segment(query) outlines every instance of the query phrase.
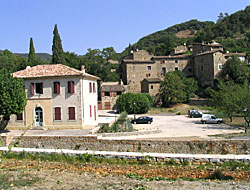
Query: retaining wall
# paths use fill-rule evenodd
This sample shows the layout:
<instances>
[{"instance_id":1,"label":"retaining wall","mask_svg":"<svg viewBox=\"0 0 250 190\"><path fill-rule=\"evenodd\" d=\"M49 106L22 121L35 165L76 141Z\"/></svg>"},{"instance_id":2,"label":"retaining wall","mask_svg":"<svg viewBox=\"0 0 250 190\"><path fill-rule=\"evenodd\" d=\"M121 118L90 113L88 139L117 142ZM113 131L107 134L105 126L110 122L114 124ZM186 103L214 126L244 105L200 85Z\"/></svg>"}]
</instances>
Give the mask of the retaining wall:
<instances>
[{"instance_id":1,"label":"retaining wall","mask_svg":"<svg viewBox=\"0 0 250 190\"><path fill-rule=\"evenodd\" d=\"M16 147L31 148L38 148L61 149L84 150L114 151L123 152L136 152L169 153L192 154L249 154L250 140L208 140L178 141L167 140L169 141L156 140L101 140L94 136L24 136L20 139L14 138L11 143L12 144L16 143Z\"/></svg>"}]
</instances>

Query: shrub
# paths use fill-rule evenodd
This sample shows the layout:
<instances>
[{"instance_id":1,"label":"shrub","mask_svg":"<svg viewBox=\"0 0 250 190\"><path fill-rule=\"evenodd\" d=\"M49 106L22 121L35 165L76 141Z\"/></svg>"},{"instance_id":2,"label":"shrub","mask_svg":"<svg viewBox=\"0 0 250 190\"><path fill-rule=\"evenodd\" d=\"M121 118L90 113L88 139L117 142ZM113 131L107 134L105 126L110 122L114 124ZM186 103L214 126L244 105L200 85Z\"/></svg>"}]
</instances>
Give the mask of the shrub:
<instances>
[{"instance_id":1,"label":"shrub","mask_svg":"<svg viewBox=\"0 0 250 190\"><path fill-rule=\"evenodd\" d=\"M123 112L125 111L130 114L133 113L139 114L144 113L145 113L149 110L150 106L150 102L148 96L145 94L141 94L125 93L127 94L123 94L117 99L116 104L119 112Z\"/></svg>"}]
</instances>

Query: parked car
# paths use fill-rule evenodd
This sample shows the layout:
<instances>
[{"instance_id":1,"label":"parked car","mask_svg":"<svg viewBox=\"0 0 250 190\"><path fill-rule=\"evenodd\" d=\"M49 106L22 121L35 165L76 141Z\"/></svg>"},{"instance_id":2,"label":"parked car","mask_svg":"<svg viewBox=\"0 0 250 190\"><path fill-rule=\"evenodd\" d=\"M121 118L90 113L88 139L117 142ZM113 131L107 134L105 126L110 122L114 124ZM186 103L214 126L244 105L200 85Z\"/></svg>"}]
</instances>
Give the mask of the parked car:
<instances>
[{"instance_id":1,"label":"parked car","mask_svg":"<svg viewBox=\"0 0 250 190\"><path fill-rule=\"evenodd\" d=\"M131 120L131 123L135 124L133 123L137 124L141 124L146 123L144 124L148 123L152 123L153 122L153 118L151 117L146 116L142 116L136 119Z\"/></svg>"},{"instance_id":2,"label":"parked car","mask_svg":"<svg viewBox=\"0 0 250 190\"><path fill-rule=\"evenodd\" d=\"M188 113L188 117L193 118L195 118L202 117L203 113L197 110L189 110Z\"/></svg>"},{"instance_id":3,"label":"parked car","mask_svg":"<svg viewBox=\"0 0 250 190\"><path fill-rule=\"evenodd\" d=\"M214 115L210 114L203 114L202 117L201 121L203 124L210 123L212 124L215 123L219 124L223 122L224 121L220 118L216 118Z\"/></svg>"}]
</instances>

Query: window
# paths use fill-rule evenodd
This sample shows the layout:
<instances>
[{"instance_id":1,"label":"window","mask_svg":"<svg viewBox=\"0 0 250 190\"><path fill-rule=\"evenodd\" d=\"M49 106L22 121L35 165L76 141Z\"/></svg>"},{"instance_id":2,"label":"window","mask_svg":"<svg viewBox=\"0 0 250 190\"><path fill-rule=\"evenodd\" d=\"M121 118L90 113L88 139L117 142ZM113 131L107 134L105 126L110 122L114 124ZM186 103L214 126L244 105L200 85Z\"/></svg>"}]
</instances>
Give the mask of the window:
<instances>
[{"instance_id":1,"label":"window","mask_svg":"<svg viewBox=\"0 0 250 190\"><path fill-rule=\"evenodd\" d=\"M151 66L147 66L147 70L151 70Z\"/></svg>"},{"instance_id":2,"label":"window","mask_svg":"<svg viewBox=\"0 0 250 190\"><path fill-rule=\"evenodd\" d=\"M90 104L90 117L92 117L92 106Z\"/></svg>"},{"instance_id":3,"label":"window","mask_svg":"<svg viewBox=\"0 0 250 190\"><path fill-rule=\"evenodd\" d=\"M218 70L222 70L222 64L218 64Z\"/></svg>"},{"instance_id":4,"label":"window","mask_svg":"<svg viewBox=\"0 0 250 190\"><path fill-rule=\"evenodd\" d=\"M201 71L203 71L204 67L202 65L201 67Z\"/></svg>"},{"instance_id":5,"label":"window","mask_svg":"<svg viewBox=\"0 0 250 190\"><path fill-rule=\"evenodd\" d=\"M90 81L89 84L89 93L92 93L92 85Z\"/></svg>"},{"instance_id":6,"label":"window","mask_svg":"<svg viewBox=\"0 0 250 190\"><path fill-rule=\"evenodd\" d=\"M110 92L104 92L105 97L106 96L110 96Z\"/></svg>"},{"instance_id":7,"label":"window","mask_svg":"<svg viewBox=\"0 0 250 190\"><path fill-rule=\"evenodd\" d=\"M94 82L93 85L93 93L96 93L96 87Z\"/></svg>"},{"instance_id":8,"label":"window","mask_svg":"<svg viewBox=\"0 0 250 190\"><path fill-rule=\"evenodd\" d=\"M35 83L35 93L38 94L43 94L43 83Z\"/></svg>"},{"instance_id":9,"label":"window","mask_svg":"<svg viewBox=\"0 0 250 190\"><path fill-rule=\"evenodd\" d=\"M69 110L69 120L75 120L75 107L70 107L68 108Z\"/></svg>"},{"instance_id":10,"label":"window","mask_svg":"<svg viewBox=\"0 0 250 190\"><path fill-rule=\"evenodd\" d=\"M153 89L153 85L151 85L151 89Z\"/></svg>"},{"instance_id":11,"label":"window","mask_svg":"<svg viewBox=\"0 0 250 190\"><path fill-rule=\"evenodd\" d=\"M68 81L68 93L74 93L74 81Z\"/></svg>"},{"instance_id":12,"label":"window","mask_svg":"<svg viewBox=\"0 0 250 190\"><path fill-rule=\"evenodd\" d=\"M54 82L54 93L56 94L60 94L60 82Z\"/></svg>"},{"instance_id":13,"label":"window","mask_svg":"<svg viewBox=\"0 0 250 190\"><path fill-rule=\"evenodd\" d=\"M175 63L178 63L178 60L175 60Z\"/></svg>"},{"instance_id":14,"label":"window","mask_svg":"<svg viewBox=\"0 0 250 190\"><path fill-rule=\"evenodd\" d=\"M192 73L192 68L188 68L188 72L191 73Z\"/></svg>"},{"instance_id":15,"label":"window","mask_svg":"<svg viewBox=\"0 0 250 190\"><path fill-rule=\"evenodd\" d=\"M162 68L161 74L165 74L164 75L166 74L166 69L167 68L163 67Z\"/></svg>"},{"instance_id":16,"label":"window","mask_svg":"<svg viewBox=\"0 0 250 190\"><path fill-rule=\"evenodd\" d=\"M151 74L149 72L148 77L151 77Z\"/></svg>"},{"instance_id":17,"label":"window","mask_svg":"<svg viewBox=\"0 0 250 190\"><path fill-rule=\"evenodd\" d=\"M175 71L178 71L179 69L179 67L177 65L175 68Z\"/></svg>"},{"instance_id":18,"label":"window","mask_svg":"<svg viewBox=\"0 0 250 190\"><path fill-rule=\"evenodd\" d=\"M121 91L117 91L117 96L122 94L122 92Z\"/></svg>"},{"instance_id":19,"label":"window","mask_svg":"<svg viewBox=\"0 0 250 190\"><path fill-rule=\"evenodd\" d=\"M15 115L17 116L17 120L20 121L24 120L23 119L23 113Z\"/></svg>"},{"instance_id":20,"label":"window","mask_svg":"<svg viewBox=\"0 0 250 190\"><path fill-rule=\"evenodd\" d=\"M61 108L60 107L56 107L54 108L55 114L55 120L61 120Z\"/></svg>"}]
</instances>

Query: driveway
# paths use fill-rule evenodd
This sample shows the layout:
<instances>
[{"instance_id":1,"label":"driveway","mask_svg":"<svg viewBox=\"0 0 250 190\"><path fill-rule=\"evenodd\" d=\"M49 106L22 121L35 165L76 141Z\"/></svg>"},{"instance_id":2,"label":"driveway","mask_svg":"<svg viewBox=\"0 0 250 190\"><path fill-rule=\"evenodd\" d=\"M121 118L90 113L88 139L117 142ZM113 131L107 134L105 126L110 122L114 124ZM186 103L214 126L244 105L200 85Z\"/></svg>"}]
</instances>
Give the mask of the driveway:
<instances>
[{"instance_id":1,"label":"driveway","mask_svg":"<svg viewBox=\"0 0 250 190\"><path fill-rule=\"evenodd\" d=\"M113 137L113 139L163 139L167 138L188 139L206 139L210 138L209 135L223 134L234 133L244 132L244 130L235 128L224 124L203 124L200 122L200 118L189 118L183 115L161 116L157 115L153 117L153 123L149 124L135 124L133 125L136 130L141 131L155 130L157 129L162 132L155 134L148 134L136 136L117 137Z\"/></svg>"}]
</instances>

